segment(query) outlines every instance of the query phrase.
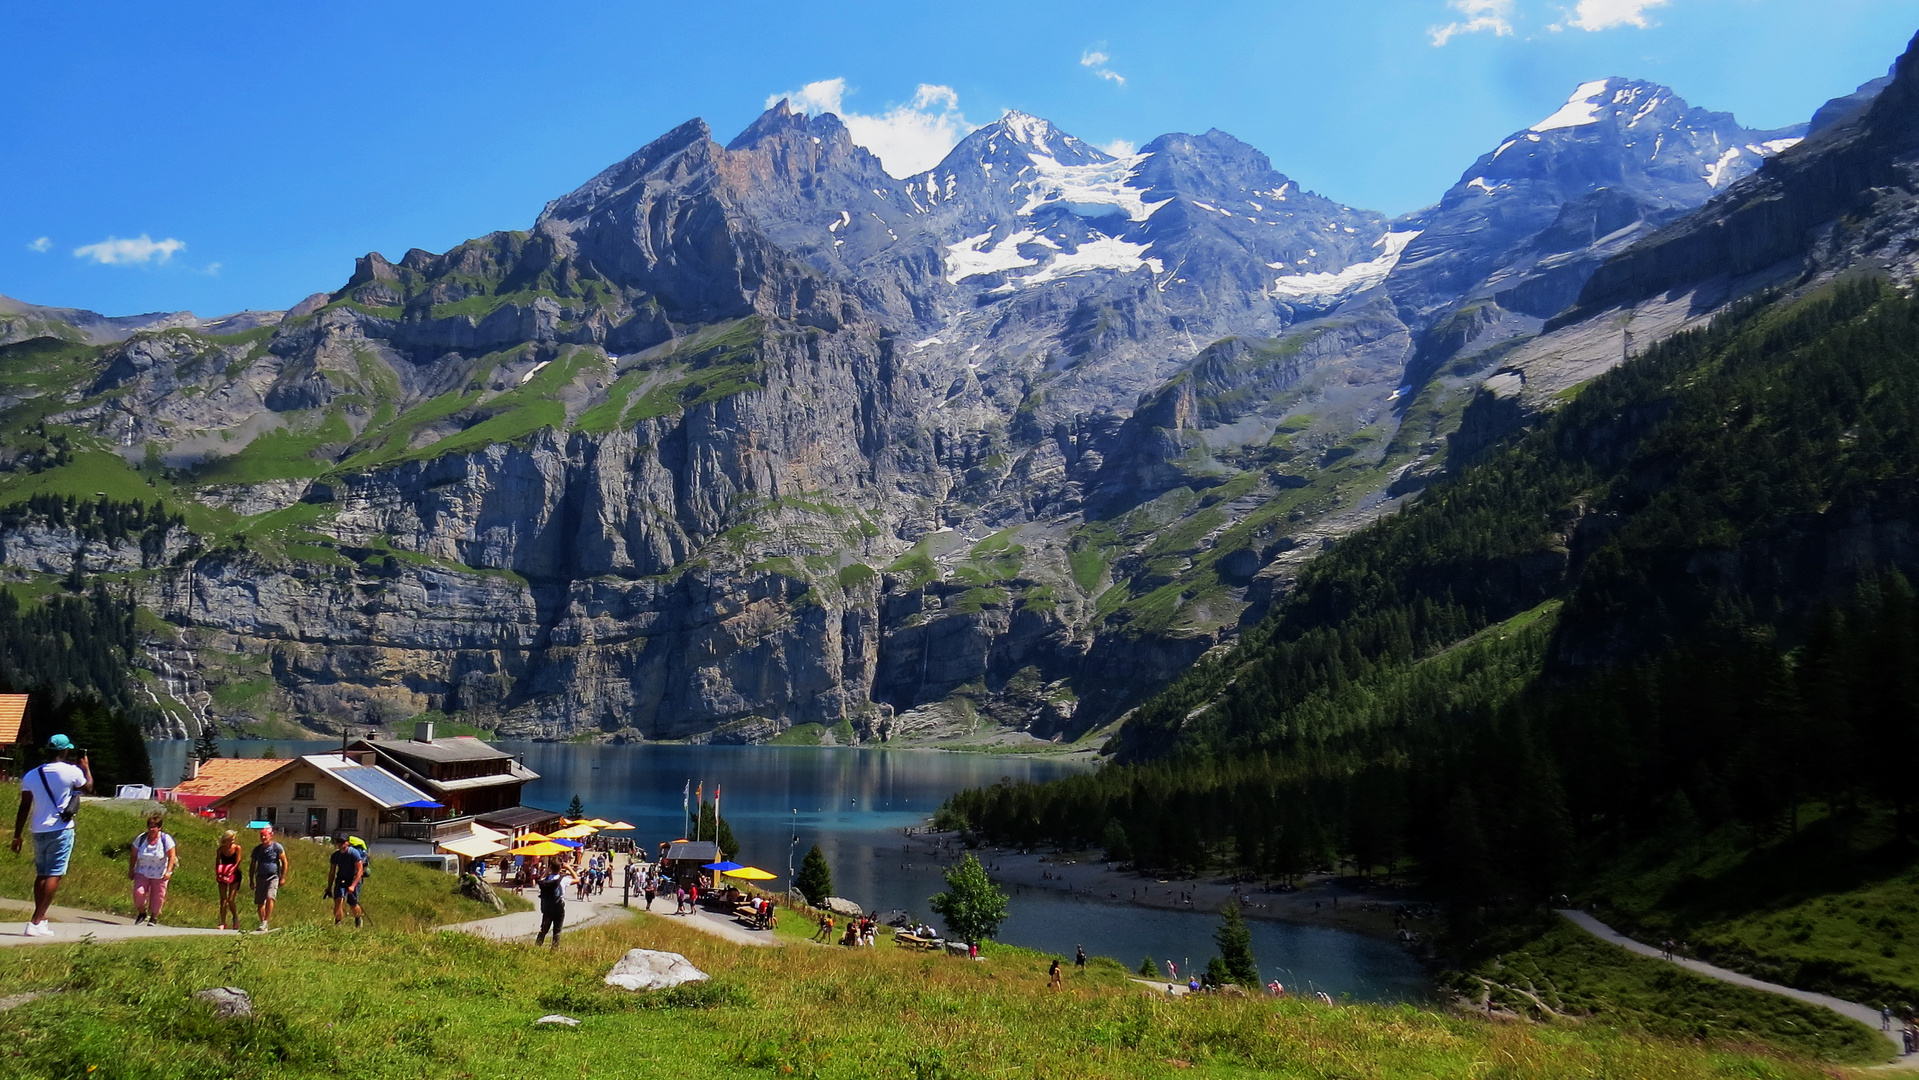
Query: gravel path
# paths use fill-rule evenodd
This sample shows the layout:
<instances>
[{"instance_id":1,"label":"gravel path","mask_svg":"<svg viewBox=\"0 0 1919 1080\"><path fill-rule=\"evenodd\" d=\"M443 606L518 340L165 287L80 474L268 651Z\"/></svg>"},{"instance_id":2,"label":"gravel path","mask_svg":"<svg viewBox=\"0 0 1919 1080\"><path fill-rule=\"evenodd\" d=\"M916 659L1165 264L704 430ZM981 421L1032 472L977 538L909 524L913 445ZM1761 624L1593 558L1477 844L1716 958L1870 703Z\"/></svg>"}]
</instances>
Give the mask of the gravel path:
<instances>
[{"instance_id":1,"label":"gravel path","mask_svg":"<svg viewBox=\"0 0 1919 1080\"><path fill-rule=\"evenodd\" d=\"M1881 1019L1878 1009L1826 995L1768 982L1695 959L1676 957L1668 961L1701 975L1731 984L1781 995L1830 1009L1879 1033ZM1665 960L1659 948L1628 938L1585 912L1560 908L1558 914L1602 940L1647 957ZM1887 1040L1893 1051L1898 1054L1900 1048L1887 1035Z\"/></svg>"}]
</instances>

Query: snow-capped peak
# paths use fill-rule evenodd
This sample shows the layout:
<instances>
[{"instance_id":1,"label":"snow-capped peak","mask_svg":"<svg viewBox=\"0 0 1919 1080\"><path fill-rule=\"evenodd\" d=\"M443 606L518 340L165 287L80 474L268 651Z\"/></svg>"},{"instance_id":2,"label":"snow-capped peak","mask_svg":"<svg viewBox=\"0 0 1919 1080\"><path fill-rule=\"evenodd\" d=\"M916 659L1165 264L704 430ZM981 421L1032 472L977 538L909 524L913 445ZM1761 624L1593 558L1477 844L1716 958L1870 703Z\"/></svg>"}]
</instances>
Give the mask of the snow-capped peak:
<instances>
[{"instance_id":1,"label":"snow-capped peak","mask_svg":"<svg viewBox=\"0 0 1919 1080\"><path fill-rule=\"evenodd\" d=\"M998 122L998 126L1012 139L1040 153L1050 155L1054 153L1048 141L1061 135L1049 121L1015 110L1008 110Z\"/></svg>"},{"instance_id":2,"label":"snow-capped peak","mask_svg":"<svg viewBox=\"0 0 1919 1080\"><path fill-rule=\"evenodd\" d=\"M1530 128L1534 132L1538 132L1589 125L1599 122L1599 110L1605 103L1598 99L1609 87L1609 80L1582 83L1573 94L1559 110Z\"/></svg>"}]
</instances>

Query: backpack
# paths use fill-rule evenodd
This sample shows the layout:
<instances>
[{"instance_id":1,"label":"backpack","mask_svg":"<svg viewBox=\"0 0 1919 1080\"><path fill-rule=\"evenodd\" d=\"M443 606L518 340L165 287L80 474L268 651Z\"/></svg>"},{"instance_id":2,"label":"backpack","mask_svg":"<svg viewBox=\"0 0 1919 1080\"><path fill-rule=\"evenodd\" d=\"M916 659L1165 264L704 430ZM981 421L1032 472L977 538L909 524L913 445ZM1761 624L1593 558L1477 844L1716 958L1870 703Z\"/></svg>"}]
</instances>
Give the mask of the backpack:
<instances>
[{"instance_id":1,"label":"backpack","mask_svg":"<svg viewBox=\"0 0 1919 1080\"><path fill-rule=\"evenodd\" d=\"M356 836L349 836L349 847L359 858L363 865L361 877L363 881L371 875L371 853L366 841Z\"/></svg>"}]
</instances>

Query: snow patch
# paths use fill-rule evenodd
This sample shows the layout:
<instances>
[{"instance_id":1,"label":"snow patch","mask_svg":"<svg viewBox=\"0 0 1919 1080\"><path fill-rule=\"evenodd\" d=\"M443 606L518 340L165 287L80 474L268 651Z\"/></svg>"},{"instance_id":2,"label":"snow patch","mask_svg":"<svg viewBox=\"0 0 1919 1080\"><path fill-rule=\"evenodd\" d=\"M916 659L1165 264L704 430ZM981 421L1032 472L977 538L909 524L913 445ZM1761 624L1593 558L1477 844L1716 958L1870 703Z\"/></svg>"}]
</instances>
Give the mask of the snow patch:
<instances>
[{"instance_id":1,"label":"snow patch","mask_svg":"<svg viewBox=\"0 0 1919 1080\"><path fill-rule=\"evenodd\" d=\"M1102 238L1081 244L1075 252L1061 252L1037 273L1021 279L1021 284L1038 284L1089 271L1104 270L1130 272L1146 268L1157 274L1163 272L1163 263L1160 259L1145 257L1150 245L1140 245L1116 238Z\"/></svg>"},{"instance_id":2,"label":"snow patch","mask_svg":"<svg viewBox=\"0 0 1919 1080\"><path fill-rule=\"evenodd\" d=\"M1508 149L1517 143L1517 139L1509 139L1500 145L1495 151L1493 157L1495 160Z\"/></svg>"},{"instance_id":3,"label":"snow patch","mask_svg":"<svg viewBox=\"0 0 1919 1080\"><path fill-rule=\"evenodd\" d=\"M1536 132L1590 125L1598 122L1598 111L1602 104L1595 99L1606 90L1607 82L1602 80L1582 84L1558 111L1535 125L1529 130Z\"/></svg>"},{"instance_id":4,"label":"snow patch","mask_svg":"<svg viewBox=\"0 0 1919 1080\"><path fill-rule=\"evenodd\" d=\"M1742 152L1737 146L1725 151L1716 162L1708 166L1705 171L1704 177L1709 186L1716 189L1729 178L1727 174L1729 167L1741 156Z\"/></svg>"},{"instance_id":5,"label":"snow patch","mask_svg":"<svg viewBox=\"0 0 1919 1080\"><path fill-rule=\"evenodd\" d=\"M1037 234L1027 231L1016 233L997 246L990 243L993 233L989 231L967 238L947 247L948 282L955 284L969 277L1003 272L1036 265L1038 261L1021 256L1018 249L1021 244L1031 242Z\"/></svg>"},{"instance_id":6,"label":"snow patch","mask_svg":"<svg viewBox=\"0 0 1919 1080\"><path fill-rule=\"evenodd\" d=\"M1138 165L1151 155L1145 154L1083 165L1063 165L1047 154L1030 154L1035 176L1028 182L1028 200L1017 213L1028 216L1043 208L1059 207L1086 219L1122 215L1132 221L1144 221L1172 199L1147 204L1142 190L1129 186L1127 181Z\"/></svg>"},{"instance_id":7,"label":"snow patch","mask_svg":"<svg viewBox=\"0 0 1919 1080\"><path fill-rule=\"evenodd\" d=\"M524 385L537 375L541 370L547 366L552 361L544 361L539 363L522 375L519 384Z\"/></svg>"},{"instance_id":8,"label":"snow patch","mask_svg":"<svg viewBox=\"0 0 1919 1080\"><path fill-rule=\"evenodd\" d=\"M1382 283L1397 263L1405 249L1423 230L1388 232L1372 246L1383 248L1383 254L1368 262L1351 265L1336 273L1323 272L1288 275L1277 278L1273 287L1274 294L1281 299L1306 306L1327 307ZM1276 268L1283 268L1283 264L1268 264Z\"/></svg>"},{"instance_id":9,"label":"snow patch","mask_svg":"<svg viewBox=\"0 0 1919 1080\"><path fill-rule=\"evenodd\" d=\"M1760 144L1768 155L1780 153L1803 141L1803 139L1795 137L1767 141Z\"/></svg>"}]
</instances>

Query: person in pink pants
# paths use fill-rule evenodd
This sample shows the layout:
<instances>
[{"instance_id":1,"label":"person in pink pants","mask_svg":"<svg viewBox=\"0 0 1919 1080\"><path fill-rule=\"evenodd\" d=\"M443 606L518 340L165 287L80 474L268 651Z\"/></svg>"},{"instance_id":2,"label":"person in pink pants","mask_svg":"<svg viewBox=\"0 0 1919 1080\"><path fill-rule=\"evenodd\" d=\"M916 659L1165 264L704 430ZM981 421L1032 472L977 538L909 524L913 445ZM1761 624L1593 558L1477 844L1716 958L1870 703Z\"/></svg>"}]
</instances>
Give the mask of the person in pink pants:
<instances>
[{"instance_id":1,"label":"person in pink pants","mask_svg":"<svg viewBox=\"0 0 1919 1080\"><path fill-rule=\"evenodd\" d=\"M134 838L129 855L129 876L133 883L135 924L146 923L157 926L164 904L168 883L177 867L178 859L177 846L173 838L162 829L162 814L149 814L146 831Z\"/></svg>"}]
</instances>

